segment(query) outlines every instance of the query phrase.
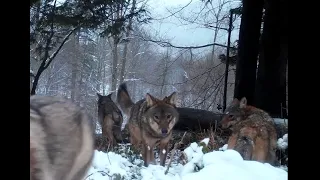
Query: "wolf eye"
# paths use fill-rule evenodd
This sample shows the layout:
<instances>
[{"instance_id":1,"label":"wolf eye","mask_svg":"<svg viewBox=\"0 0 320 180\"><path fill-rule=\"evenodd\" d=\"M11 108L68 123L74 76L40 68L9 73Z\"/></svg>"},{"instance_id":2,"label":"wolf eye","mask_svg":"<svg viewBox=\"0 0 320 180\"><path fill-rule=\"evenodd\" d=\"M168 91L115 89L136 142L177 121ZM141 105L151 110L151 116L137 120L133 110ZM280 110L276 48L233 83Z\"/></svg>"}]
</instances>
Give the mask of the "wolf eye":
<instances>
[{"instance_id":1,"label":"wolf eye","mask_svg":"<svg viewBox=\"0 0 320 180\"><path fill-rule=\"evenodd\" d=\"M167 119L171 119L172 116L171 115L167 115Z\"/></svg>"},{"instance_id":2,"label":"wolf eye","mask_svg":"<svg viewBox=\"0 0 320 180\"><path fill-rule=\"evenodd\" d=\"M154 119L158 120L160 118L156 115L154 115Z\"/></svg>"}]
</instances>

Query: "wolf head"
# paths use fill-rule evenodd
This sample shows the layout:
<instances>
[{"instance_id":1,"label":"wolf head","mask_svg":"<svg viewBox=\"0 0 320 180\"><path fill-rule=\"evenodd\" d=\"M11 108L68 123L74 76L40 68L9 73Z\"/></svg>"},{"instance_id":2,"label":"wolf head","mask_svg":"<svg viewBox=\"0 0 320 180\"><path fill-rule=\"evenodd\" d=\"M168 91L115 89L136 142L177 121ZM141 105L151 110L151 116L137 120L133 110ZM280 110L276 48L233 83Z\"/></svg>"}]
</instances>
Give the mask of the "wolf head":
<instances>
[{"instance_id":1,"label":"wolf head","mask_svg":"<svg viewBox=\"0 0 320 180\"><path fill-rule=\"evenodd\" d=\"M171 133L172 130L179 118L179 116L178 112L176 108L176 92L173 92L171 95L161 100L154 97L148 93L146 95L146 99L147 109L144 115L148 124L154 133L158 134L160 136L166 136Z\"/></svg>"},{"instance_id":2,"label":"wolf head","mask_svg":"<svg viewBox=\"0 0 320 180\"><path fill-rule=\"evenodd\" d=\"M97 93L98 99L98 105L107 104L105 103L113 102L111 98L112 94L113 93L111 93L106 96L100 95L102 94Z\"/></svg>"},{"instance_id":3,"label":"wolf head","mask_svg":"<svg viewBox=\"0 0 320 180\"><path fill-rule=\"evenodd\" d=\"M246 97L244 97L239 101L236 97L232 102L229 106L228 106L224 112L224 114L220 123L222 129L226 129L231 127L232 126L237 122L241 120L241 116L242 116L247 105L247 101Z\"/></svg>"}]
</instances>

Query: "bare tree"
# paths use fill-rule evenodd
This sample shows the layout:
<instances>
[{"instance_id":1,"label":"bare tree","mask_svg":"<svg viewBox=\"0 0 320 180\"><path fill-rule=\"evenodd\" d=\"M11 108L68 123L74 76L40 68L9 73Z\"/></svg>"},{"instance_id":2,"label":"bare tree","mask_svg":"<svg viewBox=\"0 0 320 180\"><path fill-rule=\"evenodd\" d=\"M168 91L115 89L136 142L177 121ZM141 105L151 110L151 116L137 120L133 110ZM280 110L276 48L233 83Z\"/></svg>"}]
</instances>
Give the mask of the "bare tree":
<instances>
[{"instance_id":1,"label":"bare tree","mask_svg":"<svg viewBox=\"0 0 320 180\"><path fill-rule=\"evenodd\" d=\"M122 65L120 73L119 83L122 83L124 79L126 66L127 57L128 49L128 44L130 41L130 36L132 28L133 18L134 17L130 17L129 20L128 24L126 28L125 39L124 38L125 42L123 53L122 60ZM136 0L133 0L132 2L132 6L130 12L130 13L134 13L136 6Z\"/></svg>"}]
</instances>

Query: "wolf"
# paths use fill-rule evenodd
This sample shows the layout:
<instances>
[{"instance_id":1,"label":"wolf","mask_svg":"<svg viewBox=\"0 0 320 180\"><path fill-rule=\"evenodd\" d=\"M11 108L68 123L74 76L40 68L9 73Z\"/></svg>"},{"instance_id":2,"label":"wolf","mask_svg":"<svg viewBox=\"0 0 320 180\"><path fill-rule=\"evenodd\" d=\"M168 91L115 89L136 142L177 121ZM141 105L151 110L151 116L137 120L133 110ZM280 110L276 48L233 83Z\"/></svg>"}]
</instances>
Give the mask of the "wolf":
<instances>
[{"instance_id":1,"label":"wolf","mask_svg":"<svg viewBox=\"0 0 320 180\"><path fill-rule=\"evenodd\" d=\"M277 138L277 134L276 130L274 126L271 122L261 119L260 114L254 114L243 120L233 125L232 134L229 138L228 143L228 149L234 149L240 153L244 160L253 160L258 161L264 163L268 163L272 165L279 165L276 156Z\"/></svg>"},{"instance_id":2,"label":"wolf","mask_svg":"<svg viewBox=\"0 0 320 180\"><path fill-rule=\"evenodd\" d=\"M30 180L80 180L84 178L92 162L94 151L93 123L89 121L87 114L81 108L69 101L62 98L57 97L41 96L35 95L30 97Z\"/></svg>"},{"instance_id":3,"label":"wolf","mask_svg":"<svg viewBox=\"0 0 320 180\"><path fill-rule=\"evenodd\" d=\"M107 138L111 146L113 147L118 142L122 141L121 131L121 127L123 122L123 117L121 112L117 105L114 102L111 97L112 93L106 96L101 95L97 92L98 100L98 120L100 125L102 129L103 143Z\"/></svg>"},{"instance_id":4,"label":"wolf","mask_svg":"<svg viewBox=\"0 0 320 180\"><path fill-rule=\"evenodd\" d=\"M144 166L148 166L150 163L155 164L155 160L153 151L154 147L159 146L160 161L160 165L164 166L167 154L169 142L172 136L172 130L174 126L177 122L179 118L179 114L176 107L176 92L174 92L169 96L167 96L161 100L154 97L148 93L146 94L146 98L139 101L135 103L133 103L128 93L126 84L122 83L119 87L117 93L117 101L121 109L128 118L128 122L126 125L129 131L131 144L136 145L142 145L142 153L144 162Z\"/></svg>"},{"instance_id":5,"label":"wolf","mask_svg":"<svg viewBox=\"0 0 320 180\"><path fill-rule=\"evenodd\" d=\"M222 129L228 129L228 128L232 129L232 126L236 123L247 118L248 117L253 114L261 116L260 117L260 119L271 122L274 125L274 121L272 117L266 112L261 109L257 108L253 106L247 105L247 101L246 97L244 97L239 101L236 97L232 102L229 106L228 106L224 112L224 114L221 121L220 120L220 125Z\"/></svg>"}]
</instances>

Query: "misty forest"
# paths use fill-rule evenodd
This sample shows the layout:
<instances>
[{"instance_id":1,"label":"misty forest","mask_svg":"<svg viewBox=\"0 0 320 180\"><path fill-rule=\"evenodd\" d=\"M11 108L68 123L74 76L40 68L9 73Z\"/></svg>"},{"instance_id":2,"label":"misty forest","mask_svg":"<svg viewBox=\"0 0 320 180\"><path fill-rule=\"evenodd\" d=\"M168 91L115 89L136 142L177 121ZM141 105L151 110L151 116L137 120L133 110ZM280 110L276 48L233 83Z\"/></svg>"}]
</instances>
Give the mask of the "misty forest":
<instances>
[{"instance_id":1,"label":"misty forest","mask_svg":"<svg viewBox=\"0 0 320 180\"><path fill-rule=\"evenodd\" d=\"M163 98L176 90L181 123L177 128L202 126L198 129L209 129L210 124L214 124L219 121L226 107L236 98L246 97L249 104L256 106L266 111L274 118L288 118L288 98L287 79L288 65L287 6L284 1L268 0L251 1L247 0L133 0L30 0L30 91L31 95L61 96L69 99L78 105L84 108L96 125L97 130L101 130L98 120L97 93L107 96L112 92L112 99L116 100L116 91L121 83L126 82L131 98L135 102L145 98L146 93L151 93L154 97Z\"/></svg>"}]
</instances>

